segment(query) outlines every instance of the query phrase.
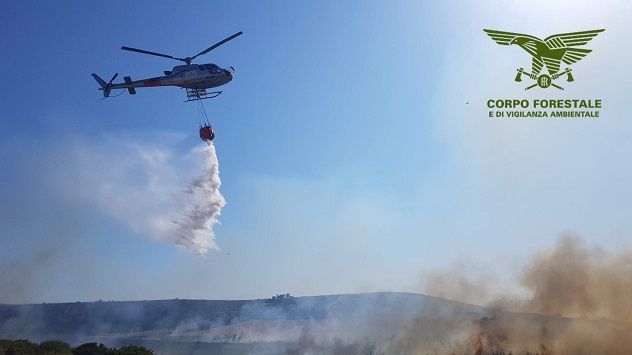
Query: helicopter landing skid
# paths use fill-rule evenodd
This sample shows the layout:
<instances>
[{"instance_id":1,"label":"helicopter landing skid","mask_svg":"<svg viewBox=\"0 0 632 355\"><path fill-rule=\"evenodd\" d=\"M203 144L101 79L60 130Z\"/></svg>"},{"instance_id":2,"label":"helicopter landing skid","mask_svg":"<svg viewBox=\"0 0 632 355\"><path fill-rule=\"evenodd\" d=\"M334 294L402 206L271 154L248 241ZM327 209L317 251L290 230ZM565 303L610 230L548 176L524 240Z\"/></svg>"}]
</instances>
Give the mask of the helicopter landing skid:
<instances>
[{"instance_id":1,"label":"helicopter landing skid","mask_svg":"<svg viewBox=\"0 0 632 355\"><path fill-rule=\"evenodd\" d=\"M207 99L214 98L218 96L223 92L221 91L207 92L206 89L202 89L186 88L186 90L187 100L184 102L197 101Z\"/></svg>"}]
</instances>

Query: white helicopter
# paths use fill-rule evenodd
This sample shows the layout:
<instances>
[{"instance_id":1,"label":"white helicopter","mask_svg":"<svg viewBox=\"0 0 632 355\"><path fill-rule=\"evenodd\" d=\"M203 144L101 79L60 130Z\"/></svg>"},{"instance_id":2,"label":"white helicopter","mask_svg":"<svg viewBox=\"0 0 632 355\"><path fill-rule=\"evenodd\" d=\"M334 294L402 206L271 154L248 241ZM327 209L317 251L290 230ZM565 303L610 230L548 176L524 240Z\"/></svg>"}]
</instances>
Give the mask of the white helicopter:
<instances>
[{"instance_id":1,"label":"white helicopter","mask_svg":"<svg viewBox=\"0 0 632 355\"><path fill-rule=\"evenodd\" d=\"M221 94L221 91L207 92L206 89L218 87L226 84L232 80L234 75L234 67L222 68L213 63L203 64L191 64L194 59L201 55L205 54L231 40L243 34L244 33L240 31L224 39L195 55L191 57L180 58L160 53L124 46L120 48L124 50L146 54L182 61L187 64L175 66L171 71L164 71L164 76L155 77L134 81L128 76L124 77L124 83L112 84L118 75L117 72L107 83L95 73L90 74L98 82L105 98L109 97L111 90L120 89L127 89L130 94L136 94L135 88L145 87L168 86L176 86L186 89L187 101L194 101L216 97Z\"/></svg>"}]
</instances>

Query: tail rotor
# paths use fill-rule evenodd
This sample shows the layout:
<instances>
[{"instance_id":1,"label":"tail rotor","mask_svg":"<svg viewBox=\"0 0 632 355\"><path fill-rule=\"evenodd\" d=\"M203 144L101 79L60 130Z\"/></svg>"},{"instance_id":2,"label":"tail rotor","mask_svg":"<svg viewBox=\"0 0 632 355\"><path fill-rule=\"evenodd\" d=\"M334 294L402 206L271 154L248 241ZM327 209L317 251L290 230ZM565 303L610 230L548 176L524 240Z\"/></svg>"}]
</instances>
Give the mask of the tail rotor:
<instances>
[{"instance_id":1,"label":"tail rotor","mask_svg":"<svg viewBox=\"0 0 632 355\"><path fill-rule=\"evenodd\" d=\"M92 72L92 77L98 82L101 87L98 89L103 91L103 94L104 98L105 98L109 97L111 89L112 83L115 80L118 75L116 72L107 84L103 79L96 74Z\"/></svg>"},{"instance_id":2,"label":"tail rotor","mask_svg":"<svg viewBox=\"0 0 632 355\"><path fill-rule=\"evenodd\" d=\"M118 73L115 73L108 83L107 85L108 87L111 86L112 82L115 80L118 75Z\"/></svg>"}]
</instances>

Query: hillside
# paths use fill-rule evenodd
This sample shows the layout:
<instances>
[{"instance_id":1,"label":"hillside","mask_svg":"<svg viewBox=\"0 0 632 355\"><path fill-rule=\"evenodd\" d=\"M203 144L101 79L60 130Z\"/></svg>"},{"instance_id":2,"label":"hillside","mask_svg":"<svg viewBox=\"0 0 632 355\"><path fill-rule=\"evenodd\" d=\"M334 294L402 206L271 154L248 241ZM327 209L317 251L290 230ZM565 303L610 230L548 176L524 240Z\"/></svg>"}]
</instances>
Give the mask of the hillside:
<instances>
[{"instance_id":1,"label":"hillside","mask_svg":"<svg viewBox=\"0 0 632 355\"><path fill-rule=\"evenodd\" d=\"M490 312L484 308L418 294L402 293L371 293L305 297L273 300L170 300L119 302L88 302L22 305L0 305L0 338L16 339L24 338L36 341L55 339L75 344L94 341L113 346L140 344L150 347L160 354L177 353L290 353L308 348L317 352L330 352L332 347L346 353L377 353L376 349L381 348L396 351L393 347L410 347L447 348L461 340L464 334Z\"/></svg>"}]
</instances>

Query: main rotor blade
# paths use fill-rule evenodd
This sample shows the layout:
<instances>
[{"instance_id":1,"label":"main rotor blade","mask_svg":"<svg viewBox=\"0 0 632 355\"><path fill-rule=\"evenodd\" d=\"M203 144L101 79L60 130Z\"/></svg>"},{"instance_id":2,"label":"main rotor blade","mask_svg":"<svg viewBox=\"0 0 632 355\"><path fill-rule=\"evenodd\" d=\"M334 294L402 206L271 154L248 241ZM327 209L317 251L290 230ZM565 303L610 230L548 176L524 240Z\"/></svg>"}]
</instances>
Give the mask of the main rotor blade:
<instances>
[{"instance_id":1,"label":"main rotor blade","mask_svg":"<svg viewBox=\"0 0 632 355\"><path fill-rule=\"evenodd\" d=\"M243 34L242 30L220 41L206 49L192 57L189 58L189 60L192 60L197 57L201 55L203 55L216 48L233 39Z\"/></svg>"},{"instance_id":2,"label":"main rotor blade","mask_svg":"<svg viewBox=\"0 0 632 355\"><path fill-rule=\"evenodd\" d=\"M175 57L168 55L155 52L148 51L140 49L130 47L122 46L121 49L124 50L141 53L151 55L167 58L173 59L181 61L186 62L184 59Z\"/></svg>"}]
</instances>

